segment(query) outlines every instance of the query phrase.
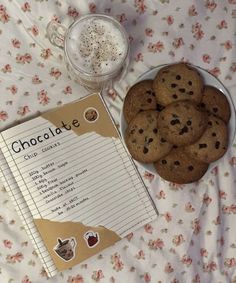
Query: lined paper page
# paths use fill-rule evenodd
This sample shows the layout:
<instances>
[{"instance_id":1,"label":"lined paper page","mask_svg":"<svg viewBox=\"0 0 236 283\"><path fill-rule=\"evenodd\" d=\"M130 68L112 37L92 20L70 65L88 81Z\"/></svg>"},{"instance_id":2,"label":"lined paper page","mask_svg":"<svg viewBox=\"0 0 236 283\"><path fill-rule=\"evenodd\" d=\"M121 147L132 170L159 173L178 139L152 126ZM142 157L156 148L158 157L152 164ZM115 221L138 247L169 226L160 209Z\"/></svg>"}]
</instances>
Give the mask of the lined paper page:
<instances>
[{"instance_id":1,"label":"lined paper page","mask_svg":"<svg viewBox=\"0 0 236 283\"><path fill-rule=\"evenodd\" d=\"M101 225L117 233L122 237L156 218L156 213L146 189L134 165L126 151L120 139L101 136L93 131L79 136L72 131L65 130L57 135L53 135L56 131L56 127L49 122L40 117L27 122L27 126L20 125L12 131L8 130L2 133L2 150L8 163L34 218L41 218L56 221L70 221L81 222L86 225L95 226ZM42 136L42 132L52 136L45 142L40 142L32 146L26 146L22 151L22 144L33 137ZM14 149L17 153L12 150L14 142Z\"/></svg>"},{"instance_id":2,"label":"lined paper page","mask_svg":"<svg viewBox=\"0 0 236 283\"><path fill-rule=\"evenodd\" d=\"M31 240L35 249L39 256L44 267L46 271L49 276L54 276L57 272L55 265L51 259L38 231L34 224L32 216L30 211L19 188L9 167L0 149L0 177L14 205L17 212L20 217L26 231L26 232Z\"/></svg>"}]
</instances>

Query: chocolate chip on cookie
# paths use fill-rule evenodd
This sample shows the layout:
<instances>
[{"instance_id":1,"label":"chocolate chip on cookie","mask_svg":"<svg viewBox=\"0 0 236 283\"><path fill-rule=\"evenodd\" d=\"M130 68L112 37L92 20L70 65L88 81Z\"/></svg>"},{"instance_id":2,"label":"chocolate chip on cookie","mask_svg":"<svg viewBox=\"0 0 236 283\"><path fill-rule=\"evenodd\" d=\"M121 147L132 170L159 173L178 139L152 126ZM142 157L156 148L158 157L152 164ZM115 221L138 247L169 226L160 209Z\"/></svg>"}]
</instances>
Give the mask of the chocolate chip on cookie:
<instances>
[{"instance_id":1,"label":"chocolate chip on cookie","mask_svg":"<svg viewBox=\"0 0 236 283\"><path fill-rule=\"evenodd\" d=\"M198 140L203 133L207 126L208 114L198 109L196 104L188 100L184 100L182 101L175 102L166 106L166 108L160 112L158 119L158 126L163 137L169 142L178 146L190 144Z\"/></svg>"},{"instance_id":2,"label":"chocolate chip on cookie","mask_svg":"<svg viewBox=\"0 0 236 283\"><path fill-rule=\"evenodd\" d=\"M138 113L141 111L150 110L156 110L157 106L157 104L155 94L152 86L154 81L150 80L144 80L137 83L130 88L127 93L124 102L123 109L124 117L127 123L129 123L136 115ZM158 105L159 108L162 105Z\"/></svg>"},{"instance_id":3,"label":"chocolate chip on cookie","mask_svg":"<svg viewBox=\"0 0 236 283\"><path fill-rule=\"evenodd\" d=\"M165 155L171 150L172 146L169 142L161 136L159 131L157 127L157 122L158 112L153 110L146 110L148 111L143 111L137 114L132 120L129 124L126 130L125 137L125 141L128 149L132 157L136 160L145 163L151 163L159 159Z\"/></svg>"},{"instance_id":4,"label":"chocolate chip on cookie","mask_svg":"<svg viewBox=\"0 0 236 283\"><path fill-rule=\"evenodd\" d=\"M227 124L230 118L231 112L229 103L225 95L218 89L212 86L207 85L204 89L202 99L199 105L202 109L204 109L218 117L225 121Z\"/></svg>"},{"instance_id":5,"label":"chocolate chip on cookie","mask_svg":"<svg viewBox=\"0 0 236 283\"><path fill-rule=\"evenodd\" d=\"M165 156L158 161L154 163L157 173L164 179L168 181L176 183L183 184L194 182L199 180L206 172L208 168L208 164L200 161L195 160L187 155L181 147L173 148L168 155Z\"/></svg>"},{"instance_id":6,"label":"chocolate chip on cookie","mask_svg":"<svg viewBox=\"0 0 236 283\"><path fill-rule=\"evenodd\" d=\"M176 101L183 100L191 100L197 103L201 101L204 83L203 79L197 69L190 65L186 63L177 63L164 67L160 70L158 72L154 80L153 84L153 88L156 94L157 102L164 106Z\"/></svg>"},{"instance_id":7,"label":"chocolate chip on cookie","mask_svg":"<svg viewBox=\"0 0 236 283\"><path fill-rule=\"evenodd\" d=\"M195 143L185 147L184 149L186 153L197 160L208 163L214 162L223 156L227 149L228 145L228 131L227 126L224 121L213 115L209 115L208 125L205 131L201 137Z\"/></svg>"}]
</instances>

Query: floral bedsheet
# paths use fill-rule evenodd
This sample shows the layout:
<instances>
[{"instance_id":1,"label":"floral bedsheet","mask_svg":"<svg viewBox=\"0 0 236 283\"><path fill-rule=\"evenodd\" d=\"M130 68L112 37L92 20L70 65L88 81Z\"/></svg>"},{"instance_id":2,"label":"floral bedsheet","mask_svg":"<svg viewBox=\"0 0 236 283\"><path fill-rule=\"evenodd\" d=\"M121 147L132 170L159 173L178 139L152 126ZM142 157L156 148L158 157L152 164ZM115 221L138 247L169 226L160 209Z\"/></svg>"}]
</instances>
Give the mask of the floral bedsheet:
<instances>
[{"instance_id":1,"label":"floral bedsheet","mask_svg":"<svg viewBox=\"0 0 236 283\"><path fill-rule=\"evenodd\" d=\"M122 106L122 100L128 87L134 83L138 76L155 66L182 60L190 62L207 70L222 81L231 94L236 105L236 0L230 0L189 0L91 0L87 1L57 0L52 1L44 0L0 0L0 131L12 124L41 112L74 100L86 94L86 90L74 82L69 78L63 62L63 52L50 44L46 36L46 27L51 18L67 26L81 15L97 12L112 15L124 25L128 33L131 46L130 64L127 75L115 85L116 91L106 93L105 98L117 123L119 123L119 112ZM236 144L234 143L217 167L209 171L200 182L187 185L178 185L166 182L161 179L140 168L140 172L159 211L158 220L131 234L126 238L87 261L50 279L46 275L41 263L3 186L0 190L0 283L41 283L45 282L84 283L90 282L113 283L165 283L236 282Z\"/></svg>"}]
</instances>

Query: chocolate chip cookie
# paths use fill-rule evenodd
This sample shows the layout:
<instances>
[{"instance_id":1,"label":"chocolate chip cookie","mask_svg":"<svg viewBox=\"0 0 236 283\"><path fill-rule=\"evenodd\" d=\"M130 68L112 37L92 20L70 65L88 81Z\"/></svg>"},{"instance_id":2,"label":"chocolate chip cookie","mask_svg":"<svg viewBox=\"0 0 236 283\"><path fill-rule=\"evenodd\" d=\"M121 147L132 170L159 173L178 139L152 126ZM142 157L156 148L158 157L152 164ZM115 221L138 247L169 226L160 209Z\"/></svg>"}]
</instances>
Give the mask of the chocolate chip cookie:
<instances>
[{"instance_id":1,"label":"chocolate chip cookie","mask_svg":"<svg viewBox=\"0 0 236 283\"><path fill-rule=\"evenodd\" d=\"M154 81L150 80L144 80L137 83L130 88L127 93L125 97L123 108L124 117L127 123L128 123L135 117L138 112L145 110L155 110L157 105L155 94L152 86Z\"/></svg>"},{"instance_id":2,"label":"chocolate chip cookie","mask_svg":"<svg viewBox=\"0 0 236 283\"><path fill-rule=\"evenodd\" d=\"M158 103L164 106L176 101L181 100L186 100L186 99L194 101L198 104L201 100L204 83L203 79L197 69L186 63L177 63L164 67L160 70L158 72L154 80L153 84L153 88L155 92Z\"/></svg>"},{"instance_id":3,"label":"chocolate chip cookie","mask_svg":"<svg viewBox=\"0 0 236 283\"><path fill-rule=\"evenodd\" d=\"M157 173L164 179L168 181L180 184L184 184L194 182L199 180L206 172L208 168L208 164L200 161L195 160L191 158L185 153L181 147L173 148L168 155L165 156L158 161L154 163Z\"/></svg>"},{"instance_id":4,"label":"chocolate chip cookie","mask_svg":"<svg viewBox=\"0 0 236 283\"><path fill-rule=\"evenodd\" d=\"M165 155L171 150L172 146L166 139L161 136L159 131L157 127L157 120L159 113L154 110L146 110L148 111L143 111L137 114L131 121L128 126L126 130L125 137L125 141L128 149L132 157L136 160L145 163L151 163L158 160Z\"/></svg>"},{"instance_id":5,"label":"chocolate chip cookie","mask_svg":"<svg viewBox=\"0 0 236 283\"><path fill-rule=\"evenodd\" d=\"M196 104L188 100L184 100L169 104L165 109L161 111L158 117L158 127L162 136L169 142L178 146L185 145L193 143L200 138L207 126L208 114L198 109Z\"/></svg>"},{"instance_id":6,"label":"chocolate chip cookie","mask_svg":"<svg viewBox=\"0 0 236 283\"><path fill-rule=\"evenodd\" d=\"M212 86L207 85L204 89L202 99L199 105L202 109L204 109L220 118L226 122L226 123L229 121L231 113L230 106L228 101L225 95L218 89Z\"/></svg>"},{"instance_id":7,"label":"chocolate chip cookie","mask_svg":"<svg viewBox=\"0 0 236 283\"><path fill-rule=\"evenodd\" d=\"M208 125L205 131L201 137L195 143L185 147L185 152L195 159L203 162L210 163L215 161L222 157L226 151L228 146L228 131L227 126L224 121L214 115L210 115L208 121Z\"/></svg>"}]
</instances>

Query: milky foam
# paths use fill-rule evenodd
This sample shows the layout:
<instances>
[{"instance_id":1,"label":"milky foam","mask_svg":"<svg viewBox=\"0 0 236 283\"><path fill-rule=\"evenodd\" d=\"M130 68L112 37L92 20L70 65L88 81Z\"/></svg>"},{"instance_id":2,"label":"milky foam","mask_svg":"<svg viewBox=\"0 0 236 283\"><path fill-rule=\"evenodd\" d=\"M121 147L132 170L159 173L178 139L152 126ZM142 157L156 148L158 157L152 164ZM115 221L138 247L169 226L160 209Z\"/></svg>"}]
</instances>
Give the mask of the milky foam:
<instances>
[{"instance_id":1,"label":"milky foam","mask_svg":"<svg viewBox=\"0 0 236 283\"><path fill-rule=\"evenodd\" d=\"M84 71L91 74L105 74L114 71L123 61L126 56L127 50L127 44L125 36L118 28L118 27L107 19L97 18L89 18L80 22L71 29L66 45L68 54L68 56L73 64Z\"/></svg>"}]
</instances>

